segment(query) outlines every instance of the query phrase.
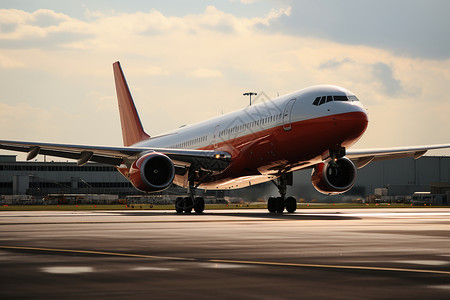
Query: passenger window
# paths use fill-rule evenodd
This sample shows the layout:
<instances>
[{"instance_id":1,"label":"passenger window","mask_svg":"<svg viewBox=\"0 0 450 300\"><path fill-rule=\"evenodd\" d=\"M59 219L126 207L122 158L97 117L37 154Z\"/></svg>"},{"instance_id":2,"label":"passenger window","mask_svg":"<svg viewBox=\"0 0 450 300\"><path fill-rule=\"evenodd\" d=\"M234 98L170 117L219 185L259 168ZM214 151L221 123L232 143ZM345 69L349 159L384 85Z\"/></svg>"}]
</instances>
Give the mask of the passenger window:
<instances>
[{"instance_id":1,"label":"passenger window","mask_svg":"<svg viewBox=\"0 0 450 300\"><path fill-rule=\"evenodd\" d=\"M333 101L333 97L331 96L327 96L327 102L326 100L327 103Z\"/></svg>"},{"instance_id":2,"label":"passenger window","mask_svg":"<svg viewBox=\"0 0 450 300\"><path fill-rule=\"evenodd\" d=\"M320 104L318 105L320 105L324 104L326 100L326 96L323 96L321 99Z\"/></svg>"},{"instance_id":3,"label":"passenger window","mask_svg":"<svg viewBox=\"0 0 450 300\"><path fill-rule=\"evenodd\" d=\"M320 101L321 97L318 97L314 100L313 105L314 105L318 106Z\"/></svg>"}]
</instances>

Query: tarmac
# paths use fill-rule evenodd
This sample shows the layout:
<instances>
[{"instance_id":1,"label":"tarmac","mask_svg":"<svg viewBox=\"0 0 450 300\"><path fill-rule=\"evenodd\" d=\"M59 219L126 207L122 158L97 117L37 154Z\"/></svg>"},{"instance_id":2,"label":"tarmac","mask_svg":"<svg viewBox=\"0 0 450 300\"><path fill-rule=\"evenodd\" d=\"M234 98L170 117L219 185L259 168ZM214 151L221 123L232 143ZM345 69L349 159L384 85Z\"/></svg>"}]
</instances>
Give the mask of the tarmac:
<instances>
[{"instance_id":1,"label":"tarmac","mask_svg":"<svg viewBox=\"0 0 450 300\"><path fill-rule=\"evenodd\" d=\"M299 210L293 214L271 214L263 210L224 210L206 211L201 215L177 215L171 211L4 211L0 212L0 299L250 299L450 299L450 208L376 209L317 209Z\"/></svg>"}]
</instances>

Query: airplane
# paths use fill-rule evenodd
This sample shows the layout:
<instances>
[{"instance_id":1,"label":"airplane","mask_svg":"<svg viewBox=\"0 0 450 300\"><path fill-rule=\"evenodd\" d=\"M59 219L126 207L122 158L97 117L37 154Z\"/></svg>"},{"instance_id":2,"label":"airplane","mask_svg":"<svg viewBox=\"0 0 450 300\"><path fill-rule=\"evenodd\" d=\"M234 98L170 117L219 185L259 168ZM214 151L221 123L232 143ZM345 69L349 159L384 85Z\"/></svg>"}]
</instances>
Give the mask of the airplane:
<instances>
[{"instance_id":1,"label":"airplane","mask_svg":"<svg viewBox=\"0 0 450 300\"><path fill-rule=\"evenodd\" d=\"M89 161L113 165L136 189L146 192L159 192L174 184L186 188L189 196L176 198L175 209L177 213L202 213L205 208L204 198L196 196L196 189L213 190L225 190L242 188L265 182L272 181L278 189L280 196L268 198L267 207L270 213L296 212L297 202L293 196L286 197L287 186L293 185L293 172L302 169L312 169L311 182L319 192L330 195L341 194L352 188L357 176L357 170L375 161L405 157L421 158L430 149L450 148L450 144L376 149L354 150L350 149L363 135L368 125L368 117L365 109L355 94L344 88L331 85L320 85L309 87L223 115L195 124L182 127L157 136L148 135L142 125L119 61L113 65L124 147L78 145L0 140L0 149L27 152L27 160L33 159L39 154L78 160L77 164L81 166Z\"/></svg>"}]
</instances>

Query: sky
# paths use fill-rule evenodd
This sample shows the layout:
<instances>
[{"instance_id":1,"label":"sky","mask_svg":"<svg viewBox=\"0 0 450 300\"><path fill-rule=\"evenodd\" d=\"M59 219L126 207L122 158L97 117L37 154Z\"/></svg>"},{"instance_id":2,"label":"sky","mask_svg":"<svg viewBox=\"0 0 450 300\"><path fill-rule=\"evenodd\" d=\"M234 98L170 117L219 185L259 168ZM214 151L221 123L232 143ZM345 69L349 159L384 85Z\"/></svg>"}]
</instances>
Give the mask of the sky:
<instances>
[{"instance_id":1,"label":"sky","mask_svg":"<svg viewBox=\"0 0 450 300\"><path fill-rule=\"evenodd\" d=\"M270 98L317 84L332 84L344 87L355 93L369 112L369 128L354 149L450 143L450 50L450 19L446 15L450 8L450 1L438 0L423 1L313 0L309 1L267 0L174 1L100 0L81 1L69 0L1 0L0 5L0 139L120 146L122 141L112 68L112 62L120 61L145 128L150 135L160 134L185 124L191 124L245 107L249 100L241 94L248 91L264 92ZM430 151L430 155L450 155L450 150ZM2 150L0 154L15 154Z\"/></svg>"}]
</instances>

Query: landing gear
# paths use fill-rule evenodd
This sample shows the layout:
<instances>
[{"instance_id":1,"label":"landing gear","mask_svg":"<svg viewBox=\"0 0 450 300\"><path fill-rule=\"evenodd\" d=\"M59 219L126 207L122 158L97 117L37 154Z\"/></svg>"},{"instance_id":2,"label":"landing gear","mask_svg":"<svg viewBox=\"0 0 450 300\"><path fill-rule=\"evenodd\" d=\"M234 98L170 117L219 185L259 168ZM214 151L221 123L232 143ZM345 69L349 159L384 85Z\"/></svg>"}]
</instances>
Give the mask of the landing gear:
<instances>
[{"instance_id":1,"label":"landing gear","mask_svg":"<svg viewBox=\"0 0 450 300\"><path fill-rule=\"evenodd\" d=\"M269 197L267 207L270 212L283 213L285 208L290 213L296 212L297 204L295 197L286 197L286 193L287 185L292 186L293 182L293 177L292 173L284 173L277 179L272 181L277 187L280 193L280 197Z\"/></svg>"},{"instance_id":2,"label":"landing gear","mask_svg":"<svg viewBox=\"0 0 450 300\"><path fill-rule=\"evenodd\" d=\"M182 197L177 197L175 203L175 209L178 214L180 214L184 212L184 198Z\"/></svg>"},{"instance_id":3,"label":"landing gear","mask_svg":"<svg viewBox=\"0 0 450 300\"><path fill-rule=\"evenodd\" d=\"M284 197L278 197L276 198L275 207L275 212L278 213L283 213L283 212L285 208L285 199L282 198Z\"/></svg>"},{"instance_id":4,"label":"landing gear","mask_svg":"<svg viewBox=\"0 0 450 300\"><path fill-rule=\"evenodd\" d=\"M185 213L191 213L193 206L193 202L191 198L189 197L178 197L175 202L175 208L176 212L180 214L184 212Z\"/></svg>"},{"instance_id":5,"label":"landing gear","mask_svg":"<svg viewBox=\"0 0 450 300\"><path fill-rule=\"evenodd\" d=\"M268 207L269 212L274 213L276 210L276 197L270 197L268 200L267 209Z\"/></svg>"},{"instance_id":6,"label":"landing gear","mask_svg":"<svg viewBox=\"0 0 450 300\"><path fill-rule=\"evenodd\" d=\"M195 191L198 185L196 186L195 187L194 180L189 180L189 184L188 191L189 196L187 197L178 197L175 202L175 209L178 214L184 213L189 215L192 211L193 208L196 214L204 213L203 212L205 208L205 202L203 197L195 197ZM195 174L194 172L190 171L189 173L191 174Z\"/></svg>"},{"instance_id":7,"label":"landing gear","mask_svg":"<svg viewBox=\"0 0 450 300\"><path fill-rule=\"evenodd\" d=\"M199 214L204 212L205 207L205 203L203 197L195 197L194 201L194 205L193 207L195 212Z\"/></svg>"},{"instance_id":8,"label":"landing gear","mask_svg":"<svg viewBox=\"0 0 450 300\"><path fill-rule=\"evenodd\" d=\"M192 212L193 204L193 202L191 197L184 197L184 213L187 213L188 214Z\"/></svg>"},{"instance_id":9,"label":"landing gear","mask_svg":"<svg viewBox=\"0 0 450 300\"><path fill-rule=\"evenodd\" d=\"M296 211L297 207L297 202L295 198L293 197L288 197L285 202L286 202L286 209L288 213L294 213Z\"/></svg>"},{"instance_id":10,"label":"landing gear","mask_svg":"<svg viewBox=\"0 0 450 300\"><path fill-rule=\"evenodd\" d=\"M191 197L177 197L175 203L175 207L176 213L181 214L183 213L190 214L194 208L195 213L199 214L203 212L205 207L205 203L203 197L195 197L193 201Z\"/></svg>"}]
</instances>

